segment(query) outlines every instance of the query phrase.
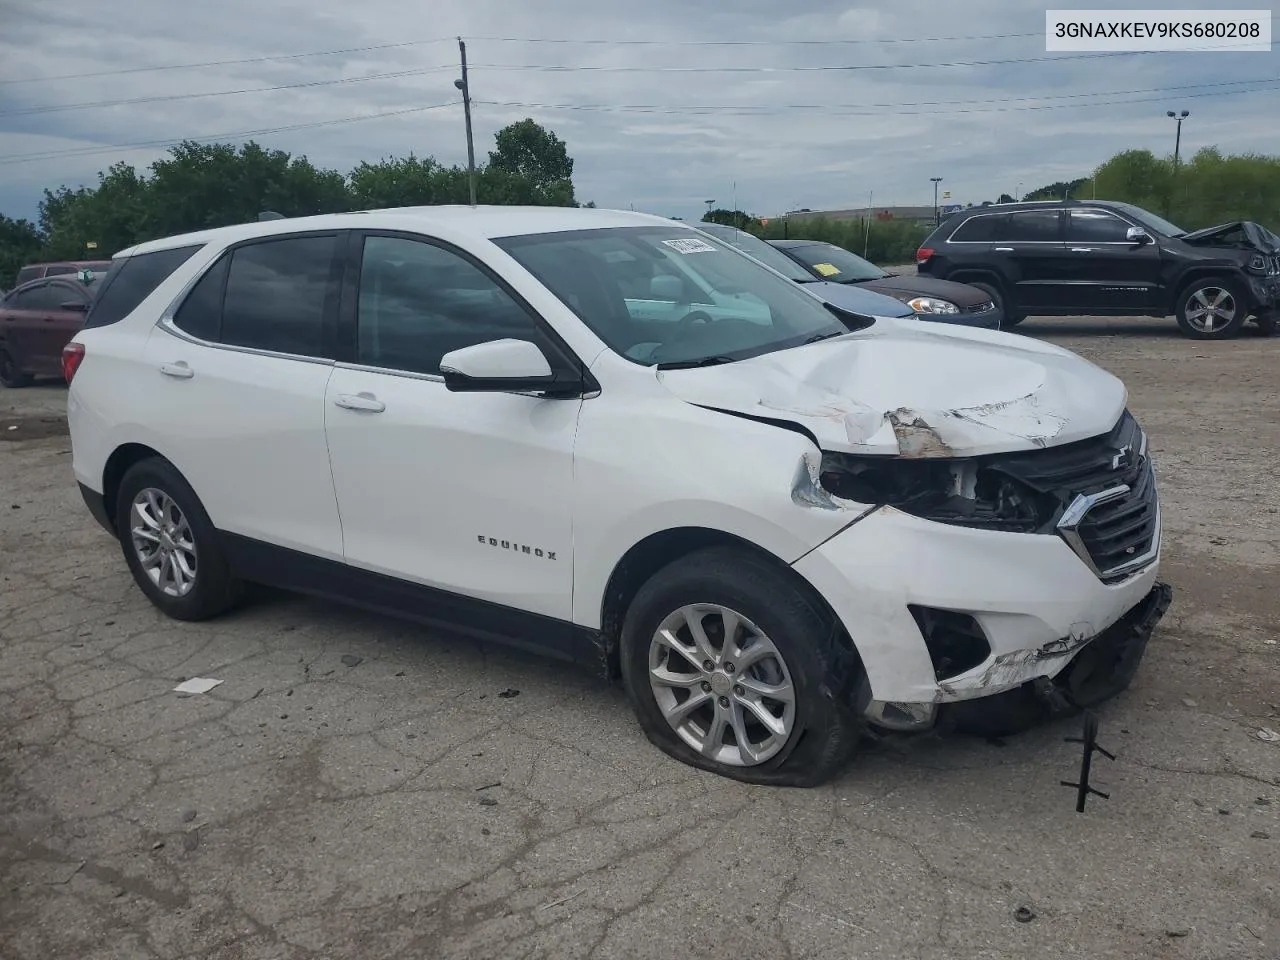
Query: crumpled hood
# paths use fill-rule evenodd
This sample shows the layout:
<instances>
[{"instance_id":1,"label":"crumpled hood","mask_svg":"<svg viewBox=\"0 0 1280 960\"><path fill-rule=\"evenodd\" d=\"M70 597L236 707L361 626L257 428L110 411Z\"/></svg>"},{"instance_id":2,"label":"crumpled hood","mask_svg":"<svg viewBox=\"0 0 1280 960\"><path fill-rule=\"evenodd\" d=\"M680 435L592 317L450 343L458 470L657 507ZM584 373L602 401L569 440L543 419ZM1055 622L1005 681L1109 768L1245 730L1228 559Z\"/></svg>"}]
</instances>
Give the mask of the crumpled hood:
<instances>
[{"instance_id":1,"label":"crumpled hood","mask_svg":"<svg viewBox=\"0 0 1280 960\"><path fill-rule=\"evenodd\" d=\"M1233 221L1185 234L1178 239L1193 246L1248 245L1263 253L1270 254L1280 253L1280 237L1261 225L1251 221Z\"/></svg>"},{"instance_id":2,"label":"crumpled hood","mask_svg":"<svg viewBox=\"0 0 1280 960\"><path fill-rule=\"evenodd\" d=\"M822 450L911 457L964 457L1058 445L1096 436L1111 430L1124 410L1128 393L1119 379L1067 350L1011 334L954 327L933 327L900 320L879 320L871 328L834 339L720 366L656 372L661 384L688 403L754 418L795 423L813 434Z\"/></svg>"}]
</instances>

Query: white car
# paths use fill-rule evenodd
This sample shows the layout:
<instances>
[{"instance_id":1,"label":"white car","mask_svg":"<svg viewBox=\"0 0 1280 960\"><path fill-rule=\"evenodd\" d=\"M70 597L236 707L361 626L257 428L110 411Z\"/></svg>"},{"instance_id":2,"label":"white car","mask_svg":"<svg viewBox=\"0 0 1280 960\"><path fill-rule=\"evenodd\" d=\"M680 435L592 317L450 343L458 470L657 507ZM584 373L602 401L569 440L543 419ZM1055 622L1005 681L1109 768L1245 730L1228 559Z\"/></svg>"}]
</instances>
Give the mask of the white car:
<instances>
[{"instance_id":1,"label":"white car","mask_svg":"<svg viewBox=\"0 0 1280 960\"><path fill-rule=\"evenodd\" d=\"M1161 517L1145 436L1126 409L1126 388L1111 375L1060 348L1001 333L840 314L760 263L678 222L599 209L424 207L252 223L141 244L118 255L91 314L64 354L75 474L90 510L119 541L137 584L156 607L180 621L212 617L234 606L246 580L304 591L516 643L621 676L646 735L675 759L753 783L814 785L832 776L866 729L927 730L949 716L992 729L1095 703L1127 687L1171 592L1157 581Z\"/></svg>"}]
</instances>

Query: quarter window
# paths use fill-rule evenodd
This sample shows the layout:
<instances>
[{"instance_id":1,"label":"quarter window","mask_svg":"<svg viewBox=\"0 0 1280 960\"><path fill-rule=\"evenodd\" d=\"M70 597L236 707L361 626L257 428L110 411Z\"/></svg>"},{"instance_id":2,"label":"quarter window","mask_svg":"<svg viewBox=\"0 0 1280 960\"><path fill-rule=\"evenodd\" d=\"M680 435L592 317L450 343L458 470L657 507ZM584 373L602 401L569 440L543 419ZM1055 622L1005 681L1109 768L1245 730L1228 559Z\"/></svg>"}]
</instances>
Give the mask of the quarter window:
<instances>
[{"instance_id":1,"label":"quarter window","mask_svg":"<svg viewBox=\"0 0 1280 960\"><path fill-rule=\"evenodd\" d=\"M358 307L358 362L370 366L427 374L439 374L441 357L455 350L498 339L536 340L536 326L530 314L482 270L456 253L430 243L399 237L371 236L364 241Z\"/></svg>"},{"instance_id":2,"label":"quarter window","mask_svg":"<svg viewBox=\"0 0 1280 960\"><path fill-rule=\"evenodd\" d=\"M1126 243L1129 223L1106 211L1093 209L1070 210L1067 239L1069 243Z\"/></svg>"},{"instance_id":3,"label":"quarter window","mask_svg":"<svg viewBox=\"0 0 1280 960\"><path fill-rule=\"evenodd\" d=\"M223 304L219 341L226 344L308 357L325 355L325 318L337 301L338 283L335 274L336 235L292 237L251 244L232 251Z\"/></svg>"},{"instance_id":4,"label":"quarter window","mask_svg":"<svg viewBox=\"0 0 1280 960\"><path fill-rule=\"evenodd\" d=\"M226 254L218 260L216 264L204 274L192 289L174 316L174 325L194 337L210 342L216 342L220 339L223 301L231 254Z\"/></svg>"}]
</instances>

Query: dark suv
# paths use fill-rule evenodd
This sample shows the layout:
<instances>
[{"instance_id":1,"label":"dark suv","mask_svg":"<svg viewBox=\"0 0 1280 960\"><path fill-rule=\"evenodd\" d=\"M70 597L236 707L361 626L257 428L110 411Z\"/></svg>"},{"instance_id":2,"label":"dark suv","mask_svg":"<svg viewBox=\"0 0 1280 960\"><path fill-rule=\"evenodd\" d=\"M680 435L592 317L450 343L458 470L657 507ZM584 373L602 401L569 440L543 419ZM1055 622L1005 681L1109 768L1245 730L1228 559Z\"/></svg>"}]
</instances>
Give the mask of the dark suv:
<instances>
[{"instance_id":1,"label":"dark suv","mask_svg":"<svg viewBox=\"0 0 1280 960\"><path fill-rule=\"evenodd\" d=\"M1108 315L1175 316L1184 335L1197 339L1224 339L1235 336L1249 318L1267 335L1274 331L1280 306L1280 238L1254 222L1238 221L1190 233L1139 207L1111 201L1069 201L1009 204L969 209L953 215L932 233L917 252L918 271L924 275L967 283L987 290L1003 309L1005 327L1012 327L1027 316Z\"/></svg>"}]
</instances>

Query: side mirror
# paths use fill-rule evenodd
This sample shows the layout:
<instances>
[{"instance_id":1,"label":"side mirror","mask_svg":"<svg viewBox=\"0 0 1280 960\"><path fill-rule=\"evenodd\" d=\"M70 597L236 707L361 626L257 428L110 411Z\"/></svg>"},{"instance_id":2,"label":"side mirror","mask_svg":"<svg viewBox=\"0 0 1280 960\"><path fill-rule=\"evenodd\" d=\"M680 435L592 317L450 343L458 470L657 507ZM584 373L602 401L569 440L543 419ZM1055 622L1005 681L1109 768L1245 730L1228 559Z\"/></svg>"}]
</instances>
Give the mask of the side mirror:
<instances>
[{"instance_id":1,"label":"side mirror","mask_svg":"<svg viewBox=\"0 0 1280 960\"><path fill-rule=\"evenodd\" d=\"M650 281L649 294L651 299L659 301L679 303L683 301L683 284L679 278L671 275L667 274L653 277Z\"/></svg>"},{"instance_id":2,"label":"side mirror","mask_svg":"<svg viewBox=\"0 0 1280 960\"><path fill-rule=\"evenodd\" d=\"M1146 244L1152 242L1152 238L1144 229L1137 227L1131 227L1127 229L1126 237L1129 242L1137 244Z\"/></svg>"},{"instance_id":3,"label":"side mirror","mask_svg":"<svg viewBox=\"0 0 1280 960\"><path fill-rule=\"evenodd\" d=\"M500 339L465 347L446 354L441 358L440 367L447 389L454 392L500 392L519 393L556 391L567 385L554 374L544 354L535 343L514 339Z\"/></svg>"},{"instance_id":4,"label":"side mirror","mask_svg":"<svg viewBox=\"0 0 1280 960\"><path fill-rule=\"evenodd\" d=\"M60 306L60 310L68 312L80 312L87 313L89 309L89 304L82 301L74 300L63 302Z\"/></svg>"}]
</instances>

